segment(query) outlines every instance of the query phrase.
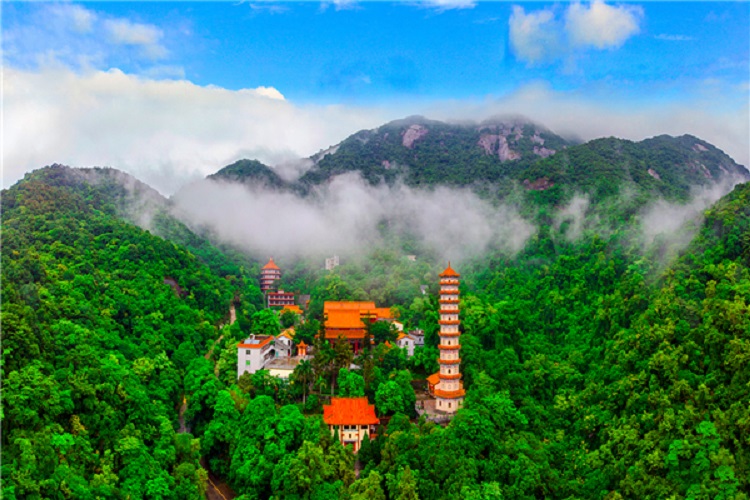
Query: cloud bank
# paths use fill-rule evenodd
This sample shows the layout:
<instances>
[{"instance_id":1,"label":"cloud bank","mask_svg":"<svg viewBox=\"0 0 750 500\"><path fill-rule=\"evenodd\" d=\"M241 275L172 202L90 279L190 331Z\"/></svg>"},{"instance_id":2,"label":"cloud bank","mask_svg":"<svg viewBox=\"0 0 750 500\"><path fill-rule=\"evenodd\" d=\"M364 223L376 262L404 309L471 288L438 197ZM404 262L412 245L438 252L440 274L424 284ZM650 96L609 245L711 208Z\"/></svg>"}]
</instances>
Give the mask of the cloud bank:
<instances>
[{"instance_id":1,"label":"cloud bank","mask_svg":"<svg viewBox=\"0 0 750 500\"><path fill-rule=\"evenodd\" d=\"M173 196L175 215L195 226L210 228L219 238L252 255L271 255L292 259L300 256L321 258L335 254L352 257L365 254L382 242L378 225L385 223L395 233L413 235L430 251L442 258L457 261L484 253L491 248L499 248L512 253L520 250L535 230L511 206L491 206L469 190L440 187L434 190L414 190L402 184L394 186L371 186L355 174L346 174L337 177L307 198L301 198L296 195L263 188L205 180L191 184Z\"/></svg>"},{"instance_id":2,"label":"cloud bank","mask_svg":"<svg viewBox=\"0 0 750 500\"><path fill-rule=\"evenodd\" d=\"M186 81L156 81L125 74L118 70L91 72L81 75L60 68L31 72L7 68L5 72L4 185L9 185L21 177L24 172L52 163L64 163L73 166L111 166L125 170L165 193L171 193L190 180L207 175L240 158L256 158L266 163L275 164L306 156L338 142L354 131L377 126L385 120L383 113L373 109L365 110L340 106L298 106L286 101L278 90L268 87L232 91L212 86L202 87Z\"/></svg>"},{"instance_id":3,"label":"cloud bank","mask_svg":"<svg viewBox=\"0 0 750 500\"><path fill-rule=\"evenodd\" d=\"M152 80L125 74L117 70L79 73L54 67L29 72L8 67L4 71L3 185L8 187L26 172L55 162L76 166L112 166L128 172L168 195L189 181L207 175L238 159L249 158L280 166L286 178L294 177L286 172L305 169L294 161L336 144L358 130L378 127L388 121L415 114L443 120L481 120L500 114L524 115L560 134L587 139L610 136L639 140L659 134L693 134L717 146L744 165L750 165L750 107L745 89L730 89L708 85L684 104L642 103L616 99L609 92L598 98L595 92L556 92L544 84L530 84L508 94L479 100L436 101L395 106L299 105L284 99L281 93L270 86L234 91L212 86L199 86L187 81Z\"/></svg>"}]
</instances>

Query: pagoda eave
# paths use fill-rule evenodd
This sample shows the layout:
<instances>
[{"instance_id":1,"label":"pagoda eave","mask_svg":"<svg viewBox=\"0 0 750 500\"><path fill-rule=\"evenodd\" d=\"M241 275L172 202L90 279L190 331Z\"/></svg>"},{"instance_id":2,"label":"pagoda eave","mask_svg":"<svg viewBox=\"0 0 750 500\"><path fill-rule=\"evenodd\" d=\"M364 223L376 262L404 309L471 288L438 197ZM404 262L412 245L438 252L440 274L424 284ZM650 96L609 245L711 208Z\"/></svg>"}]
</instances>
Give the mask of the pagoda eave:
<instances>
[{"instance_id":1,"label":"pagoda eave","mask_svg":"<svg viewBox=\"0 0 750 500\"><path fill-rule=\"evenodd\" d=\"M463 375L459 373L453 374L444 374L440 373L438 377L442 380L460 380L462 376Z\"/></svg>"},{"instance_id":2,"label":"pagoda eave","mask_svg":"<svg viewBox=\"0 0 750 500\"><path fill-rule=\"evenodd\" d=\"M441 325L458 325L460 324L460 320L440 320L437 322Z\"/></svg>"},{"instance_id":3,"label":"pagoda eave","mask_svg":"<svg viewBox=\"0 0 750 500\"><path fill-rule=\"evenodd\" d=\"M452 399L463 398L465 395L465 390L461 389L453 391L446 391L438 389L434 389L434 393L436 397L446 399Z\"/></svg>"},{"instance_id":4,"label":"pagoda eave","mask_svg":"<svg viewBox=\"0 0 750 500\"><path fill-rule=\"evenodd\" d=\"M460 364L460 358L458 359L445 359L439 358L439 364Z\"/></svg>"},{"instance_id":5,"label":"pagoda eave","mask_svg":"<svg viewBox=\"0 0 750 500\"><path fill-rule=\"evenodd\" d=\"M439 336L442 337L458 337L462 334L459 332L439 332Z\"/></svg>"},{"instance_id":6,"label":"pagoda eave","mask_svg":"<svg viewBox=\"0 0 750 500\"><path fill-rule=\"evenodd\" d=\"M439 344L438 347L441 350L458 350L462 347L459 345L449 345Z\"/></svg>"}]
</instances>

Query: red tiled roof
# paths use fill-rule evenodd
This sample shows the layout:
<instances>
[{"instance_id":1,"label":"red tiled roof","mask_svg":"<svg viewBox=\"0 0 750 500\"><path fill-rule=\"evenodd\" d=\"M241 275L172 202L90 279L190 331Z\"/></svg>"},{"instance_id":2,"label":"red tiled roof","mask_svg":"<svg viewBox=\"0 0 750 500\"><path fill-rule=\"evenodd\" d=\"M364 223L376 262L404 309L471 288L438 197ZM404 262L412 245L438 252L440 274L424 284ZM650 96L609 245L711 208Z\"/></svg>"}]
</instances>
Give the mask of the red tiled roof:
<instances>
[{"instance_id":1,"label":"red tiled roof","mask_svg":"<svg viewBox=\"0 0 750 500\"><path fill-rule=\"evenodd\" d=\"M367 397L351 398L342 398L332 397L330 405L324 405L323 410L323 414L324 422L328 425L375 425L379 423L379 419L376 417L374 405L369 404Z\"/></svg>"},{"instance_id":2,"label":"red tiled roof","mask_svg":"<svg viewBox=\"0 0 750 500\"><path fill-rule=\"evenodd\" d=\"M269 262L261 268L264 269L280 269L275 263L273 259L274 258L270 258Z\"/></svg>"},{"instance_id":3,"label":"red tiled roof","mask_svg":"<svg viewBox=\"0 0 750 500\"><path fill-rule=\"evenodd\" d=\"M452 269L449 262L448 266L440 275L439 273L439 277L460 277L460 274L456 272L456 271Z\"/></svg>"}]
</instances>

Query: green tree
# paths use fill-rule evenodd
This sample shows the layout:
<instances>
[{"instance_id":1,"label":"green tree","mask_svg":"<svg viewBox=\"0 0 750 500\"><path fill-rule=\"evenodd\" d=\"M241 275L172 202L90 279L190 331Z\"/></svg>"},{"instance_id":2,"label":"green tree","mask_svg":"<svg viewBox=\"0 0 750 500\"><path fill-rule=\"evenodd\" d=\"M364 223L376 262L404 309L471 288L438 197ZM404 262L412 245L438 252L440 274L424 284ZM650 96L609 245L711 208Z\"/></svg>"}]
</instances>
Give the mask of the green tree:
<instances>
[{"instance_id":1,"label":"green tree","mask_svg":"<svg viewBox=\"0 0 750 500\"><path fill-rule=\"evenodd\" d=\"M364 380L362 376L345 368L340 368L337 382L338 384L338 394L342 397L363 397L365 394L365 387Z\"/></svg>"},{"instance_id":2,"label":"green tree","mask_svg":"<svg viewBox=\"0 0 750 500\"><path fill-rule=\"evenodd\" d=\"M375 399L376 408L381 415L390 415L402 411L404 407L403 392L398 383L392 380L389 380L379 386L376 392Z\"/></svg>"}]
</instances>

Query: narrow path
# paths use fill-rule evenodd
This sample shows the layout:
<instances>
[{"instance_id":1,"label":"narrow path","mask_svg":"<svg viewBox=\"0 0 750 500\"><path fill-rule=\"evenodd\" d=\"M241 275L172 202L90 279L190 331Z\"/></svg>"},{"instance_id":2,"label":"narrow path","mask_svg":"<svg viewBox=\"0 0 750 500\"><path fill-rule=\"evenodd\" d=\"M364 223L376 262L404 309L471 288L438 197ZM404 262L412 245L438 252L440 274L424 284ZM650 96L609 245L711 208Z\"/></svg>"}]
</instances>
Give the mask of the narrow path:
<instances>
[{"instance_id":1,"label":"narrow path","mask_svg":"<svg viewBox=\"0 0 750 500\"><path fill-rule=\"evenodd\" d=\"M232 325L236 320L236 311L234 303L233 302L230 306L230 323L228 324Z\"/></svg>"},{"instance_id":2,"label":"narrow path","mask_svg":"<svg viewBox=\"0 0 750 500\"><path fill-rule=\"evenodd\" d=\"M208 480L206 486L206 496L208 500L229 500L233 499L237 496L228 485L212 473L203 459L201 461L202 466L208 473ZM184 415L187 409L187 399L183 395L183 400L179 410L179 428L178 433L189 433L190 429L186 426ZM208 352L204 355L204 359L210 360L213 354L214 349L223 339L223 333L211 346ZM236 310L234 304L231 303L229 313L230 325L236 321ZM214 373L218 378L219 367L217 362L214 367ZM219 325L220 329L224 325Z\"/></svg>"},{"instance_id":3,"label":"narrow path","mask_svg":"<svg viewBox=\"0 0 750 500\"><path fill-rule=\"evenodd\" d=\"M201 465L208 473L208 478L206 490L206 496L208 500L229 500L234 499L237 495L228 485L210 471L207 466L205 460L201 459Z\"/></svg>"},{"instance_id":4,"label":"narrow path","mask_svg":"<svg viewBox=\"0 0 750 500\"><path fill-rule=\"evenodd\" d=\"M183 401L179 411L179 428L178 433L188 433L190 430L186 427L185 421L184 414L187 408L187 400L183 395Z\"/></svg>"}]
</instances>

